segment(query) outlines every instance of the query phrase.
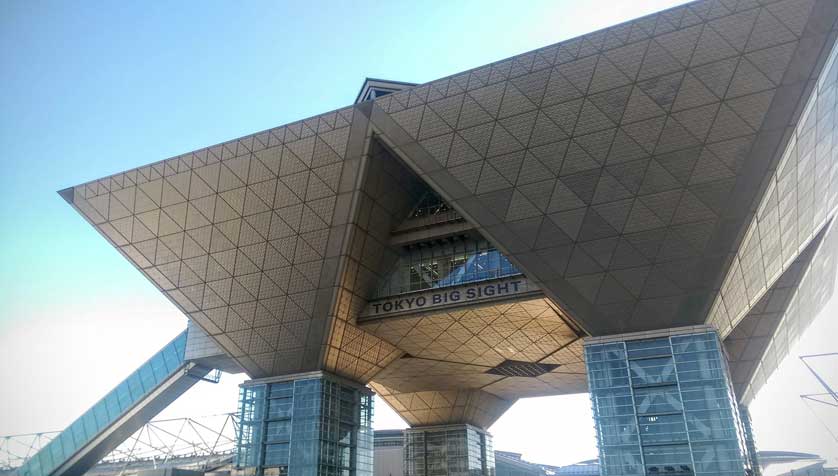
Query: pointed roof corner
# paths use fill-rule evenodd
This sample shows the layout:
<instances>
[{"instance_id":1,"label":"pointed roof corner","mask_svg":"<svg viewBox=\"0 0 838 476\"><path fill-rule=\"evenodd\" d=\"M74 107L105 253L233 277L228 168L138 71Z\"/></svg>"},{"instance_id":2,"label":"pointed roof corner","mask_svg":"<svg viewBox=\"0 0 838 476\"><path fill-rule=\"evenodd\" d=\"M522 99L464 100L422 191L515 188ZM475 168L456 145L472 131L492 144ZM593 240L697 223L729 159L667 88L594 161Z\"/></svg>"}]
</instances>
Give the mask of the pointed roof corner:
<instances>
[{"instance_id":1,"label":"pointed roof corner","mask_svg":"<svg viewBox=\"0 0 838 476\"><path fill-rule=\"evenodd\" d=\"M417 83L394 81L367 77L364 82L356 98L355 103L359 103L415 86Z\"/></svg>"},{"instance_id":2,"label":"pointed roof corner","mask_svg":"<svg viewBox=\"0 0 838 476\"><path fill-rule=\"evenodd\" d=\"M68 187L57 192L66 202L72 205L74 204L74 188L72 187Z\"/></svg>"}]
</instances>

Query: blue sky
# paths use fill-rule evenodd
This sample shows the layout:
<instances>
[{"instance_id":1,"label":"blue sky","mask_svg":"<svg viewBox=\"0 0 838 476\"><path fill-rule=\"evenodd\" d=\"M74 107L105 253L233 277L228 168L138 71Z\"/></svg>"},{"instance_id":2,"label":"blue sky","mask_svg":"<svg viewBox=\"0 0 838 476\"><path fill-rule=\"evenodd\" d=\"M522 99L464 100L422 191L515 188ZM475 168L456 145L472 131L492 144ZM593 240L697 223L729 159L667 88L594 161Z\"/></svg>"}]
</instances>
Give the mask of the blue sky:
<instances>
[{"instance_id":1,"label":"blue sky","mask_svg":"<svg viewBox=\"0 0 838 476\"><path fill-rule=\"evenodd\" d=\"M58 189L350 104L366 76L414 82L425 82L679 4L682 0L584 1L561 0L516 2L483 1L355 2L49 2L20 0L0 2L0 242L0 422L0 435L62 428L185 326L185 319L55 193ZM523 451L534 460L563 464L596 456L586 395L520 402L493 428L498 448ZM236 376L219 387L202 386L166 412L170 417L231 410L236 406ZM532 422L546 419L575 430L559 442L555 433L533 433ZM397 418L380 403L378 427L401 425ZM773 439L774 429L763 430Z\"/></svg>"}]
</instances>

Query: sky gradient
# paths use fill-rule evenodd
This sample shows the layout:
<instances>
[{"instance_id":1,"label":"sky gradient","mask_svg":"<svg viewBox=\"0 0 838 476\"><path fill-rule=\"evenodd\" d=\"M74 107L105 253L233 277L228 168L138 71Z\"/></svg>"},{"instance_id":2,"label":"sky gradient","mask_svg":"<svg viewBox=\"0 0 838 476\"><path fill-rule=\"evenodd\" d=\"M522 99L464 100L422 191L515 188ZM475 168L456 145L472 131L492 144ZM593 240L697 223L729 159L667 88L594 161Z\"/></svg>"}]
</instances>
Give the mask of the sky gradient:
<instances>
[{"instance_id":1,"label":"sky gradient","mask_svg":"<svg viewBox=\"0 0 838 476\"><path fill-rule=\"evenodd\" d=\"M309 2L40 2L17 0L0 3L0 224L0 435L61 429L186 326L184 316L55 193L59 189L350 104L366 76L423 83L685 2L676 0L589 1L553 0L549 1ZM518 403L492 427L497 449L523 452L529 460L563 465L597 456L588 395L529 399ZM760 448L817 452L838 459L838 447L797 396L819 388L794 357L785 362L752 407ZM240 376L226 376L218 386L202 383L164 412L164 416L194 416L235 410ZM791 354L835 351L837 303L832 302ZM376 409L376 428L405 426L381 400Z\"/></svg>"}]
</instances>

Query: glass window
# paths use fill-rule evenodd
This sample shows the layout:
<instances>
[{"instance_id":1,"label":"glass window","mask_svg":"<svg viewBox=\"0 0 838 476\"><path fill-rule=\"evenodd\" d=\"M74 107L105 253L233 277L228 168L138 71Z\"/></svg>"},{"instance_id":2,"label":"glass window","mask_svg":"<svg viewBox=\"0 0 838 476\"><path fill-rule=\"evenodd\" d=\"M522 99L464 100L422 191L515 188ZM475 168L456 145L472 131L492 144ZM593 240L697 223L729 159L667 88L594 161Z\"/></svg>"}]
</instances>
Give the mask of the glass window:
<instances>
[{"instance_id":1,"label":"glass window","mask_svg":"<svg viewBox=\"0 0 838 476\"><path fill-rule=\"evenodd\" d=\"M286 466L289 464L290 447L289 443L279 443L275 444L270 444L265 446L265 466L277 466L281 465Z\"/></svg>"},{"instance_id":2,"label":"glass window","mask_svg":"<svg viewBox=\"0 0 838 476\"><path fill-rule=\"evenodd\" d=\"M49 443L47 447L49 451L54 464L60 464L59 462L63 461L64 458L63 449L62 450L60 439L54 439Z\"/></svg>"},{"instance_id":3,"label":"glass window","mask_svg":"<svg viewBox=\"0 0 838 476\"><path fill-rule=\"evenodd\" d=\"M129 387L131 396L133 401L135 401L145 394L145 387L144 387L138 371L134 371L126 380Z\"/></svg>"},{"instance_id":4,"label":"glass window","mask_svg":"<svg viewBox=\"0 0 838 476\"><path fill-rule=\"evenodd\" d=\"M71 424L70 429L71 433L73 434L73 438L77 445L80 445L84 443L88 440L88 434L84 426L83 422L81 418L79 418Z\"/></svg>"},{"instance_id":5,"label":"glass window","mask_svg":"<svg viewBox=\"0 0 838 476\"><path fill-rule=\"evenodd\" d=\"M266 437L266 441L287 441L290 439L291 431L291 420L280 420L278 421L271 421L267 423Z\"/></svg>"},{"instance_id":6,"label":"glass window","mask_svg":"<svg viewBox=\"0 0 838 476\"><path fill-rule=\"evenodd\" d=\"M671 357L664 357L662 358L653 358L630 361L630 365L632 384L637 385L667 384L676 382L676 377L674 361Z\"/></svg>"},{"instance_id":7,"label":"glass window","mask_svg":"<svg viewBox=\"0 0 838 476\"><path fill-rule=\"evenodd\" d=\"M617 361L612 361L591 363L588 365L589 383L592 389L610 388L617 387L629 387L629 379L628 366L624 359Z\"/></svg>"},{"instance_id":8,"label":"glass window","mask_svg":"<svg viewBox=\"0 0 838 476\"><path fill-rule=\"evenodd\" d=\"M286 418L291 418L293 410L293 399L290 398L269 399L268 417L269 419Z\"/></svg>"},{"instance_id":9,"label":"glass window","mask_svg":"<svg viewBox=\"0 0 838 476\"><path fill-rule=\"evenodd\" d=\"M357 469L353 474L372 474L373 433L371 427L371 396L361 395L356 388L339 384L322 377L291 382L242 388L240 395L240 440L237 451L236 464L238 468L255 468L259 473L260 459L266 467L277 468L280 475L287 474L287 468L294 467L301 474L315 474L334 475L343 468L347 470L356 465ZM359 426L358 420L366 422L363 427ZM342 416L350 420L342 422Z\"/></svg>"},{"instance_id":10,"label":"glass window","mask_svg":"<svg viewBox=\"0 0 838 476\"><path fill-rule=\"evenodd\" d=\"M742 476L744 468L740 443L739 424L732 402L733 396L727 380L725 363L716 334L710 333L585 346L585 351L589 382L598 435L602 474L728 476ZM631 387L616 387L621 372L631 377ZM639 463L641 447L646 466ZM629 405L627 395L634 397ZM636 428L632 428L632 420L636 421ZM691 455L696 459L694 468ZM695 454L690 455L691 446Z\"/></svg>"},{"instance_id":11,"label":"glass window","mask_svg":"<svg viewBox=\"0 0 838 476\"><path fill-rule=\"evenodd\" d=\"M101 400L96 403L92 409L95 420L98 428L105 428L109 424L111 420L108 414L105 400Z\"/></svg>"},{"instance_id":12,"label":"glass window","mask_svg":"<svg viewBox=\"0 0 838 476\"><path fill-rule=\"evenodd\" d=\"M176 349L172 346L167 346L164 350L162 354L166 367L168 373L169 373L178 367L182 363L183 359L179 358Z\"/></svg>"},{"instance_id":13,"label":"glass window","mask_svg":"<svg viewBox=\"0 0 838 476\"><path fill-rule=\"evenodd\" d=\"M139 368L138 373L143 387L145 391L144 393L149 391L156 386L156 380L153 372L149 364L145 364Z\"/></svg>"},{"instance_id":14,"label":"glass window","mask_svg":"<svg viewBox=\"0 0 838 476\"><path fill-rule=\"evenodd\" d=\"M687 433L684 418L681 414L674 414L670 415L642 416L638 417L639 427L641 442L645 444L652 443L678 443L687 441Z\"/></svg>"},{"instance_id":15,"label":"glass window","mask_svg":"<svg viewBox=\"0 0 838 476\"><path fill-rule=\"evenodd\" d=\"M696 441L706 441L724 439L732 439L737 438L736 424L731 410L718 410L716 411L696 411L686 413L687 426L689 431L691 440Z\"/></svg>"},{"instance_id":16,"label":"glass window","mask_svg":"<svg viewBox=\"0 0 838 476\"><path fill-rule=\"evenodd\" d=\"M648 474L660 474L686 472L692 467L692 458L690 454L690 447L685 444L680 445L672 445L648 446L643 448L643 455ZM692 474L688 472L685 474Z\"/></svg>"},{"instance_id":17,"label":"glass window","mask_svg":"<svg viewBox=\"0 0 838 476\"><path fill-rule=\"evenodd\" d=\"M151 368L153 376L154 374L155 383L159 382L166 378L169 372L166 366L165 360L162 353L158 353L149 361L149 365Z\"/></svg>"},{"instance_id":18,"label":"glass window","mask_svg":"<svg viewBox=\"0 0 838 476\"><path fill-rule=\"evenodd\" d=\"M619 361L624 361L626 358L626 352L623 343L616 343L614 344L606 344L590 346L585 349L586 357L586 362Z\"/></svg>"},{"instance_id":19,"label":"glass window","mask_svg":"<svg viewBox=\"0 0 838 476\"><path fill-rule=\"evenodd\" d=\"M71 431L66 430L61 433L59 437L61 445L65 455L65 457L70 455L75 452L77 448L78 448L73 439L73 435Z\"/></svg>"},{"instance_id":20,"label":"glass window","mask_svg":"<svg viewBox=\"0 0 838 476\"><path fill-rule=\"evenodd\" d=\"M345 468L351 468L351 457L352 449L350 446L342 445L337 445L338 459L338 466Z\"/></svg>"},{"instance_id":21,"label":"glass window","mask_svg":"<svg viewBox=\"0 0 838 476\"><path fill-rule=\"evenodd\" d=\"M404 252L395 266L376 293L380 297L421 290L451 286L520 274L506 257L484 240L478 241L463 241L431 246L417 246Z\"/></svg>"},{"instance_id":22,"label":"glass window","mask_svg":"<svg viewBox=\"0 0 838 476\"><path fill-rule=\"evenodd\" d=\"M629 359L650 357L671 355L671 350L669 340L668 338L659 338L661 339L656 339L633 341L626 342L626 348Z\"/></svg>"},{"instance_id":23,"label":"glass window","mask_svg":"<svg viewBox=\"0 0 838 476\"><path fill-rule=\"evenodd\" d=\"M726 442L713 442L705 443L697 442L693 444L694 458L696 462L696 474L712 475L733 474L743 474L743 469L744 465L741 453L735 440Z\"/></svg>"},{"instance_id":24,"label":"glass window","mask_svg":"<svg viewBox=\"0 0 838 476\"><path fill-rule=\"evenodd\" d=\"M271 384L270 389L270 398L289 398L293 396L294 384L293 382L283 382L279 383Z\"/></svg>"},{"instance_id":25,"label":"glass window","mask_svg":"<svg viewBox=\"0 0 838 476\"><path fill-rule=\"evenodd\" d=\"M135 401L132 397L128 379L127 379L120 383L116 390L116 396L118 400L120 409L123 410L128 408Z\"/></svg>"},{"instance_id":26,"label":"glass window","mask_svg":"<svg viewBox=\"0 0 838 476\"><path fill-rule=\"evenodd\" d=\"M53 462L52 457L49 451L40 451L36 456L39 460L40 466L44 473L48 473L52 471L55 467L55 463Z\"/></svg>"},{"instance_id":27,"label":"glass window","mask_svg":"<svg viewBox=\"0 0 838 476\"><path fill-rule=\"evenodd\" d=\"M631 391L627 386L622 388L608 389L595 391L591 396L598 417L604 417L626 415L632 415L635 413L633 397Z\"/></svg>"},{"instance_id":28,"label":"glass window","mask_svg":"<svg viewBox=\"0 0 838 476\"><path fill-rule=\"evenodd\" d=\"M683 408L677 386L669 386L667 387L657 387L641 388L635 389L635 402L638 414L655 414L681 412Z\"/></svg>"},{"instance_id":29,"label":"glass window","mask_svg":"<svg viewBox=\"0 0 838 476\"><path fill-rule=\"evenodd\" d=\"M86 412L82 417L87 433L92 437L94 435L98 432L100 428L96 422L94 414L92 409Z\"/></svg>"},{"instance_id":30,"label":"glass window","mask_svg":"<svg viewBox=\"0 0 838 476\"><path fill-rule=\"evenodd\" d=\"M624 445L638 442L638 437L637 422L633 414L632 416L608 417L603 417L599 418L598 423L599 437L602 445Z\"/></svg>"},{"instance_id":31,"label":"glass window","mask_svg":"<svg viewBox=\"0 0 838 476\"><path fill-rule=\"evenodd\" d=\"M693 335L673 336L671 339L673 352L678 353L712 350L718 351L718 346L717 337L711 333L706 333L704 334Z\"/></svg>"}]
</instances>

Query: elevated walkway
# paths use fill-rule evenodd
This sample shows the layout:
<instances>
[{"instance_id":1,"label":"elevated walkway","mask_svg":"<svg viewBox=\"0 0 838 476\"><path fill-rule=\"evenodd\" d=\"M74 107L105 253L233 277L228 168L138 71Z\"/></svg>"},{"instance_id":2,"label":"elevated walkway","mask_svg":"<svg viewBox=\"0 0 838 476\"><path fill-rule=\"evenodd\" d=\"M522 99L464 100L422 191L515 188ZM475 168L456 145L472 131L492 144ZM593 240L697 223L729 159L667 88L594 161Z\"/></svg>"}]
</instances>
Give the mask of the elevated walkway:
<instances>
[{"instance_id":1,"label":"elevated walkway","mask_svg":"<svg viewBox=\"0 0 838 476\"><path fill-rule=\"evenodd\" d=\"M163 409L212 371L211 367L187 359L187 336L190 331L185 330L165 346L89 409L17 470L17 476L81 476Z\"/></svg>"}]
</instances>

